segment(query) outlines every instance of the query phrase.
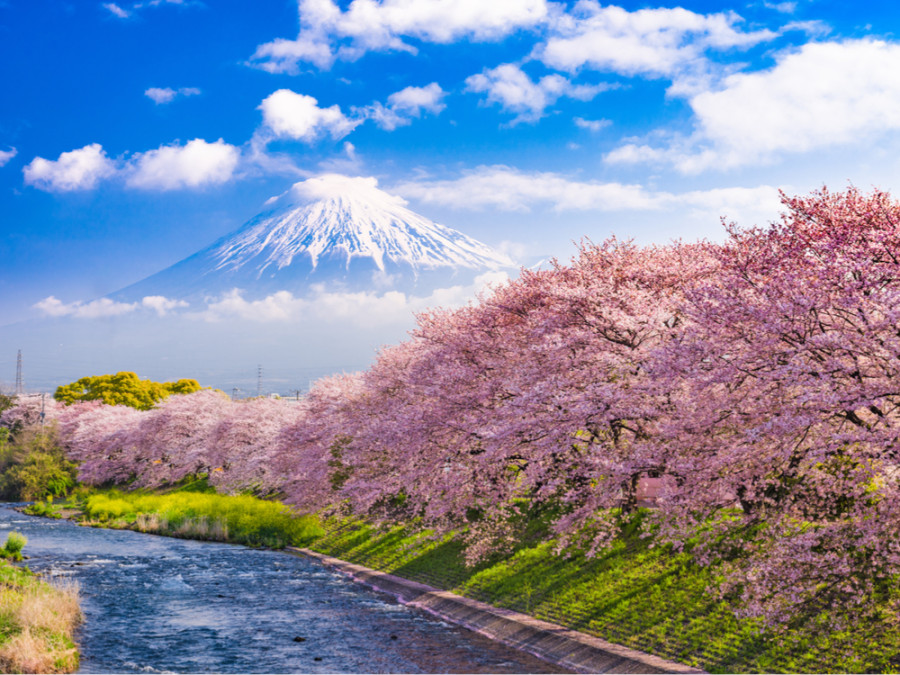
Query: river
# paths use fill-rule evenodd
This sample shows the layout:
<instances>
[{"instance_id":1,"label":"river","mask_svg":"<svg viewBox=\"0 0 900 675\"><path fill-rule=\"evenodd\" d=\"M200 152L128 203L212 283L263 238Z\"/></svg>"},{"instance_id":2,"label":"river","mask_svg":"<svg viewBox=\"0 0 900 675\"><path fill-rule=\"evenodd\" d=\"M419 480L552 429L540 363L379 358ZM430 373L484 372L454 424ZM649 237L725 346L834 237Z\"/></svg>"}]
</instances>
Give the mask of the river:
<instances>
[{"instance_id":1,"label":"river","mask_svg":"<svg viewBox=\"0 0 900 675\"><path fill-rule=\"evenodd\" d=\"M77 637L82 653L81 673L200 673L471 672L522 673L565 672L548 663L401 604L386 595L361 586L311 560L280 553L225 544L191 541L124 531L81 527L72 522L26 516L5 505L0 508L0 544L10 529L27 535L26 565L48 577L73 579L79 584L85 621Z\"/></svg>"}]
</instances>

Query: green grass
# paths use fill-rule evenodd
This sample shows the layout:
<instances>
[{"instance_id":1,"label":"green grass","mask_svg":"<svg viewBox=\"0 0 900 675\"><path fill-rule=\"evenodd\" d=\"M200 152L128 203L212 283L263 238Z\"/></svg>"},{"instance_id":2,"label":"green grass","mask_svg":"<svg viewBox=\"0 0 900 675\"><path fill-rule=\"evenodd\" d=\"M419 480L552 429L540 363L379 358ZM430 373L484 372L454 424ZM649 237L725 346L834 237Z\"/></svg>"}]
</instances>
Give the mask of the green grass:
<instances>
[{"instance_id":1,"label":"green grass","mask_svg":"<svg viewBox=\"0 0 900 675\"><path fill-rule=\"evenodd\" d=\"M68 673L77 670L79 663L79 654L73 638L74 629L82 618L78 605L78 590L73 587L60 587L46 583L28 570L0 560L0 672L12 673L23 672Z\"/></svg>"},{"instance_id":2,"label":"green grass","mask_svg":"<svg viewBox=\"0 0 900 675\"><path fill-rule=\"evenodd\" d=\"M313 516L298 516L282 503L258 498L249 495L229 496L200 491L193 485L187 489L163 494L109 490L93 492L82 498L79 505L87 521L99 526L128 527L142 531L194 539L225 541L253 546L281 548L287 545L304 545L323 533L318 520Z\"/></svg>"},{"instance_id":3,"label":"green grass","mask_svg":"<svg viewBox=\"0 0 900 675\"><path fill-rule=\"evenodd\" d=\"M670 547L651 547L649 540L632 535L621 537L607 553L589 560L579 553L566 557L554 555L552 543L523 544L514 554L487 561L471 569L463 563L461 542L451 536L436 538L411 526L379 529L357 521L326 522L327 534L311 545L314 550L499 606L516 610L621 644L714 672L897 672L900 667L900 630L893 624L858 624L844 633L823 628L814 617L784 635L767 631L756 621L736 618L730 603L713 598L705 591L714 580L715 568L700 568L692 562L689 554L673 552Z\"/></svg>"},{"instance_id":4,"label":"green grass","mask_svg":"<svg viewBox=\"0 0 900 675\"><path fill-rule=\"evenodd\" d=\"M62 506L58 503L54 505L52 497L48 497L43 501L37 501L22 510L28 515L32 515L56 519L62 519L61 511Z\"/></svg>"}]
</instances>

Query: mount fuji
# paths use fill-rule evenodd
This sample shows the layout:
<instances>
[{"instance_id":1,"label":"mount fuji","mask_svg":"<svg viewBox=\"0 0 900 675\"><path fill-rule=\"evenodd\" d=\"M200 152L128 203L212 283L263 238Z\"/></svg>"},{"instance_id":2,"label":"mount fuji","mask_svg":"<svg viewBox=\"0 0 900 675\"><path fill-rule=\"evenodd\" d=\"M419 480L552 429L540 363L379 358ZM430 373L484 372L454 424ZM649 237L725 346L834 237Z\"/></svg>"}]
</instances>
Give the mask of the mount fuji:
<instances>
[{"instance_id":1,"label":"mount fuji","mask_svg":"<svg viewBox=\"0 0 900 675\"><path fill-rule=\"evenodd\" d=\"M380 346L404 340L415 323L415 313L432 308L462 306L488 285L502 282L518 271L509 258L480 242L410 211L405 201L378 188L376 179L331 174L308 178L267 204L269 210L197 253L137 283L95 300L65 303L51 296L36 305L44 317L0 328L0 343L26 344L41 366L29 369L30 385L51 388L91 373L134 371L161 382L189 375L223 390L258 391L260 366L264 365L267 391L304 391L313 379L335 372L349 372L368 367Z\"/></svg>"},{"instance_id":2,"label":"mount fuji","mask_svg":"<svg viewBox=\"0 0 900 675\"><path fill-rule=\"evenodd\" d=\"M204 249L162 271L108 296L113 300L131 302L147 296L161 296L176 300L198 300L212 298L237 288L257 296L285 290L297 295L315 286L351 291L376 289L415 292L431 290L445 285L470 283L475 276L490 271L510 270L516 266L511 259L462 233L436 223L406 208L406 201L378 189L376 179L327 174L296 183L288 192L273 200L272 208Z\"/></svg>"}]
</instances>

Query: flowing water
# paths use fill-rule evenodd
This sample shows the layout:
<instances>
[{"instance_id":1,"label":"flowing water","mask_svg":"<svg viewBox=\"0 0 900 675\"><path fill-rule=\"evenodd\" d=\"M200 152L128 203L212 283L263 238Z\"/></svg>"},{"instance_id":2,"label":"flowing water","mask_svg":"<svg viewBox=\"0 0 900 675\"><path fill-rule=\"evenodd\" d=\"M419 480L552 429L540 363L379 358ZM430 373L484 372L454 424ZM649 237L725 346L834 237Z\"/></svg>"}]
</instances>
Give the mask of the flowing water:
<instances>
[{"instance_id":1,"label":"flowing water","mask_svg":"<svg viewBox=\"0 0 900 675\"><path fill-rule=\"evenodd\" d=\"M76 580L80 586L85 622L77 636L82 652L81 671L90 673L127 672L229 673L442 672L563 672L553 665L398 603L386 595L361 586L311 560L278 552L249 549L241 546L175 539L132 532L81 527L71 522L26 516L6 506L0 508L0 544L10 529L27 535L27 566L52 578Z\"/></svg>"}]
</instances>

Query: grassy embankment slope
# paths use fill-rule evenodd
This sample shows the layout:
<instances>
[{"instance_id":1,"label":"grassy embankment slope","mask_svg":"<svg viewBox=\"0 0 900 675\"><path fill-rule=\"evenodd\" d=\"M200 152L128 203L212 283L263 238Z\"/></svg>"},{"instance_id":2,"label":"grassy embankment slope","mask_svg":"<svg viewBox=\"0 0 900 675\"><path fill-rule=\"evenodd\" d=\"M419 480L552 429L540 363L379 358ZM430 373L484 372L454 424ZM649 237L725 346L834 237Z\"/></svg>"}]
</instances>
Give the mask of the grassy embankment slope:
<instances>
[{"instance_id":1,"label":"grassy embankment slope","mask_svg":"<svg viewBox=\"0 0 900 675\"><path fill-rule=\"evenodd\" d=\"M100 526L128 527L165 534L270 546L297 545L506 608L513 609L621 644L715 672L896 672L900 667L900 633L894 624L857 624L842 632L826 628L820 617L806 617L782 634L764 630L757 621L736 618L731 600L714 598L705 591L715 582L716 569L696 566L688 553L678 553L626 531L606 554L590 559L577 552L569 557L554 555L552 543L529 543L527 533L515 552L469 568L464 565L460 540L452 536L437 538L410 525L379 529L358 521L326 521L323 528L310 518L292 519L279 504L245 496L235 497L179 492L161 495L108 491L83 494L80 505L89 521Z\"/></svg>"},{"instance_id":2,"label":"grassy embankment slope","mask_svg":"<svg viewBox=\"0 0 900 675\"><path fill-rule=\"evenodd\" d=\"M50 585L29 571L0 560L0 672L13 673L70 673L78 669L79 655L73 639L74 630L81 619L77 588Z\"/></svg>"},{"instance_id":3,"label":"grassy embankment slope","mask_svg":"<svg viewBox=\"0 0 900 675\"><path fill-rule=\"evenodd\" d=\"M626 532L606 554L588 560L581 552L568 557L554 555L552 543L524 544L514 553L468 569L463 563L462 546L455 537L436 539L409 527L378 529L357 522L331 523L328 534L313 543L311 549L499 606L519 611L617 643L714 672L896 672L900 666L900 632L893 623L871 625L859 622L841 633L824 627L820 617L807 617L782 635L763 630L757 621L736 618L731 601L713 598L706 591L714 581L717 569L696 566L688 553L678 553Z\"/></svg>"}]
</instances>

